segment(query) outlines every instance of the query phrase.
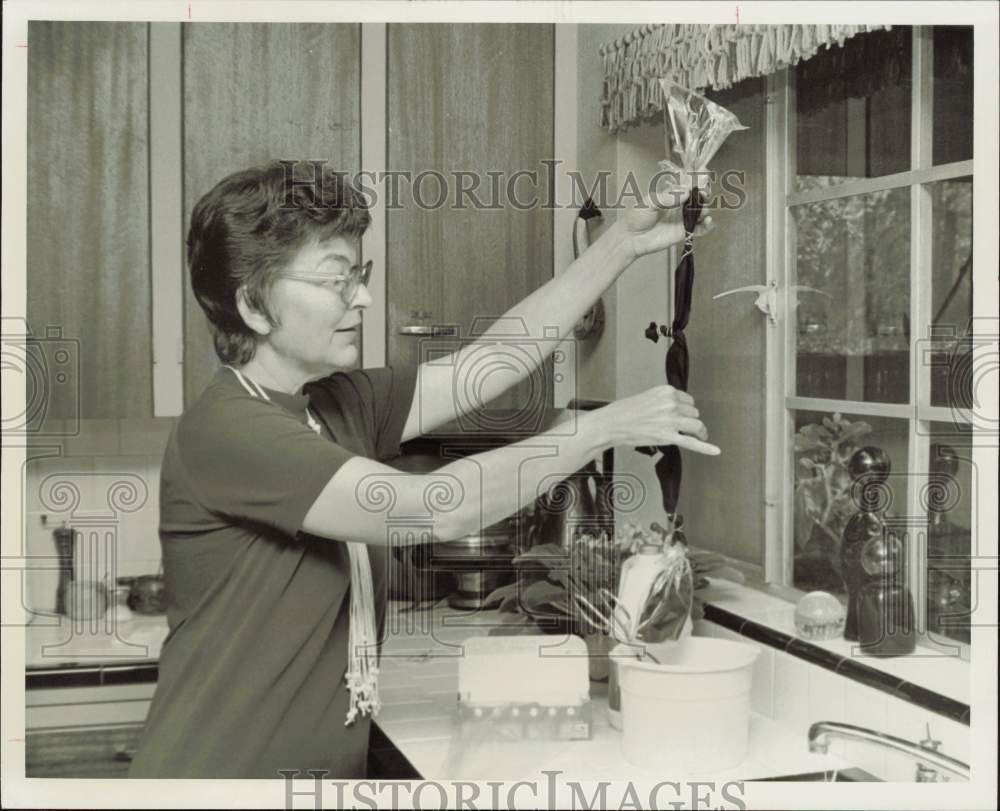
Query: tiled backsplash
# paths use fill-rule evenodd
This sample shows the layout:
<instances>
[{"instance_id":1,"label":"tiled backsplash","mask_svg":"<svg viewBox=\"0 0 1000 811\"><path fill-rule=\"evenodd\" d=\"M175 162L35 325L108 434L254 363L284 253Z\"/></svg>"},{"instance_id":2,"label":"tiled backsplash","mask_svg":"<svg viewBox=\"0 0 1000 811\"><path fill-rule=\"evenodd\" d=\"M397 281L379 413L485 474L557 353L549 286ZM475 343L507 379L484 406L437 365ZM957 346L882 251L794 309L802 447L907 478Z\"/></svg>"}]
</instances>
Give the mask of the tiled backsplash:
<instances>
[{"instance_id":1,"label":"tiled backsplash","mask_svg":"<svg viewBox=\"0 0 1000 811\"><path fill-rule=\"evenodd\" d=\"M755 664L751 702L753 711L774 719L801 736L803 747L807 746L807 734L810 724L819 721L832 721L848 723L918 742L926 737L928 724L933 737L941 742L940 751L966 763L970 761L970 730L968 726L844 677L819 666L706 620L700 620L694 629L697 634L733 640L756 646L761 651ZM834 739L830 752L884 780L900 782L914 782L917 766L911 758L877 746Z\"/></svg>"},{"instance_id":2,"label":"tiled backsplash","mask_svg":"<svg viewBox=\"0 0 1000 811\"><path fill-rule=\"evenodd\" d=\"M75 576L79 579L106 579L112 585L116 576L155 573L160 565L159 526L159 474L163 451L175 419L81 420L79 435L33 442L22 474L24 554L33 561L24 575L24 602L29 609L47 612L54 610L58 577L53 531L65 521L77 531ZM39 566L36 560L40 558L50 559Z\"/></svg>"}]
</instances>

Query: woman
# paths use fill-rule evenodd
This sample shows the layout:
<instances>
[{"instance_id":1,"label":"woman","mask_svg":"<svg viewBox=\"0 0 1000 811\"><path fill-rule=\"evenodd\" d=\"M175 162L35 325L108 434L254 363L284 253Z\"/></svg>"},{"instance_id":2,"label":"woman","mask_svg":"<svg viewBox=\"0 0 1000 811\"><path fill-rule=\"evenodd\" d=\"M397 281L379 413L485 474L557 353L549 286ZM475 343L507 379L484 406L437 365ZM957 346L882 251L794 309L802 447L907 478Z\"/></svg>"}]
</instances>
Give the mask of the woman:
<instances>
[{"instance_id":1,"label":"woman","mask_svg":"<svg viewBox=\"0 0 1000 811\"><path fill-rule=\"evenodd\" d=\"M279 777L279 770L325 769L330 777L364 777L370 717L378 706L375 660L376 629L384 601L386 513L366 497L375 487L391 488L398 514L423 514L428 487L446 487L456 498L431 503L436 537L460 538L519 510L545 477L569 475L613 445L675 445L716 455L690 396L663 385L581 416L574 436L548 436L554 454L527 460L516 444L453 462L430 475L404 474L382 463L398 454L401 442L455 418L462 362L339 372L357 361L355 334L371 298L366 287L372 264L357 265L358 243L370 220L362 198L341 175L327 170L317 185L286 185L283 167L278 163L234 174L220 182L194 208L188 239L188 260L194 292L210 322L222 367L201 396L180 418L166 448L161 476L160 527L170 632L161 654L158 684L131 777ZM555 323L562 337L635 257L676 244L683 236L678 210L649 206L632 209L568 269L508 311L536 335ZM486 402L515 381L488 374L480 393ZM460 352L489 352L490 332Z\"/></svg>"}]
</instances>

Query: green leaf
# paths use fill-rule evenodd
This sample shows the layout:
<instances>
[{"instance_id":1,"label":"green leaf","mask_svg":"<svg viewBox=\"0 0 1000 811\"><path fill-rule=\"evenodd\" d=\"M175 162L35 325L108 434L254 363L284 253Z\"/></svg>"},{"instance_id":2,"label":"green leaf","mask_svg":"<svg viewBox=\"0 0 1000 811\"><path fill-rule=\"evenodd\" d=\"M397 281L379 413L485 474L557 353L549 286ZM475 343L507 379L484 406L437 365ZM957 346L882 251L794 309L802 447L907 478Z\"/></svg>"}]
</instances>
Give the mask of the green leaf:
<instances>
[{"instance_id":1,"label":"green leaf","mask_svg":"<svg viewBox=\"0 0 1000 811\"><path fill-rule=\"evenodd\" d=\"M570 572L567 568L556 568L554 567L548 570L548 578L557 583L565 589L571 588L572 580Z\"/></svg>"},{"instance_id":2,"label":"green leaf","mask_svg":"<svg viewBox=\"0 0 1000 811\"><path fill-rule=\"evenodd\" d=\"M539 563L549 569L558 568L565 568L569 562L569 556L564 548L557 544L548 543L538 545L514 558L512 562L516 565L528 563Z\"/></svg>"},{"instance_id":3,"label":"green leaf","mask_svg":"<svg viewBox=\"0 0 1000 811\"><path fill-rule=\"evenodd\" d=\"M809 436L796 435L794 443L794 450L798 453L805 453L825 449L826 445L817 437Z\"/></svg>"},{"instance_id":4,"label":"green leaf","mask_svg":"<svg viewBox=\"0 0 1000 811\"><path fill-rule=\"evenodd\" d=\"M500 605L503 601L511 597L516 597L519 585L517 581L500 587L489 594L484 600L482 606L483 609L490 609L496 605Z\"/></svg>"},{"instance_id":5,"label":"green leaf","mask_svg":"<svg viewBox=\"0 0 1000 811\"><path fill-rule=\"evenodd\" d=\"M696 568L706 568L719 565L724 565L729 561L722 555L715 552L704 550L689 550L687 554L692 566Z\"/></svg>"},{"instance_id":6,"label":"green leaf","mask_svg":"<svg viewBox=\"0 0 1000 811\"><path fill-rule=\"evenodd\" d=\"M831 487L837 497L848 493L851 487L852 482L852 478L849 472L840 465L834 471L831 477Z\"/></svg>"},{"instance_id":7,"label":"green leaf","mask_svg":"<svg viewBox=\"0 0 1000 811\"><path fill-rule=\"evenodd\" d=\"M800 501L801 509L804 514L811 516L816 516L822 513L822 505L825 504L825 492L822 482L816 479L808 479L800 482L797 488L796 494Z\"/></svg>"},{"instance_id":8,"label":"green leaf","mask_svg":"<svg viewBox=\"0 0 1000 811\"><path fill-rule=\"evenodd\" d=\"M745 576L741 571L729 566L721 566L711 571L710 576L728 580L732 582L741 584L745 583Z\"/></svg>"},{"instance_id":9,"label":"green leaf","mask_svg":"<svg viewBox=\"0 0 1000 811\"><path fill-rule=\"evenodd\" d=\"M534 634L538 634L538 629L531 618L519 613L501 613L498 617L501 624L489 630L487 636L500 636Z\"/></svg>"},{"instance_id":10,"label":"green leaf","mask_svg":"<svg viewBox=\"0 0 1000 811\"><path fill-rule=\"evenodd\" d=\"M532 608L567 600L567 595L566 589L548 581L540 581L530 585L522 594L521 602L525 607Z\"/></svg>"},{"instance_id":11,"label":"green leaf","mask_svg":"<svg viewBox=\"0 0 1000 811\"><path fill-rule=\"evenodd\" d=\"M804 548L811 534L814 522L804 505L804 497L802 491L798 490L796 493L796 502L794 512L794 541L797 548Z\"/></svg>"},{"instance_id":12,"label":"green leaf","mask_svg":"<svg viewBox=\"0 0 1000 811\"><path fill-rule=\"evenodd\" d=\"M844 443L857 439L870 433L871 429L870 425L864 422L857 422L850 425L844 432L840 441Z\"/></svg>"},{"instance_id":13,"label":"green leaf","mask_svg":"<svg viewBox=\"0 0 1000 811\"><path fill-rule=\"evenodd\" d=\"M501 613L511 612L512 613L520 613L522 608L520 594L515 594L505 597L499 606L498 611Z\"/></svg>"}]
</instances>

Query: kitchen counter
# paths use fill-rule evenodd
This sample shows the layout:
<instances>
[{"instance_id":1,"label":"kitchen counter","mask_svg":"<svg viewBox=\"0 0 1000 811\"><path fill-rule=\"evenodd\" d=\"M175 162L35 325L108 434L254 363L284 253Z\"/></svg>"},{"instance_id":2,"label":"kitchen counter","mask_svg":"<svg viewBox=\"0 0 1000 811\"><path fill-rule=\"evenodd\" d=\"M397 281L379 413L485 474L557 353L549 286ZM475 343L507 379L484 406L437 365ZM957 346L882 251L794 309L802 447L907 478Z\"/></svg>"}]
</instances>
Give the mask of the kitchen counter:
<instances>
[{"instance_id":1,"label":"kitchen counter","mask_svg":"<svg viewBox=\"0 0 1000 811\"><path fill-rule=\"evenodd\" d=\"M84 667L113 667L119 665L156 664L168 629L165 615L143 616L133 615L132 619L115 623L108 619L95 622L74 623L67 617L36 616L26 629L26 667L29 672L52 669L70 669Z\"/></svg>"},{"instance_id":2,"label":"kitchen counter","mask_svg":"<svg viewBox=\"0 0 1000 811\"><path fill-rule=\"evenodd\" d=\"M667 774L642 770L627 762L621 753L620 733L607 723L607 684L591 682L592 738L580 741L540 740L521 741L495 740L484 735L459 737L457 709L458 671L463 639L486 634L499 623L495 612L462 612L442 606L410 612L408 604L392 602L387 613L386 641L382 653L380 688L383 704L377 723L386 739L420 775L441 779L544 780L543 770L561 772L560 780L651 781L709 777L716 781L765 779L778 776L843 769L850 765L836 757L809 753L805 740L764 716L752 715L748 758L736 768L711 775ZM57 686L60 678L100 673L100 683L117 683L125 671L148 671L155 677L156 661L167 629L165 617L138 617L117 625L117 633L76 633L69 621L28 626L28 686ZM664 734L684 734L684 730L664 730ZM45 679L58 679L53 685L42 685Z\"/></svg>"},{"instance_id":3,"label":"kitchen counter","mask_svg":"<svg viewBox=\"0 0 1000 811\"><path fill-rule=\"evenodd\" d=\"M850 765L836 757L809 753L805 740L759 714L752 717L747 759L736 768L713 774L667 774L639 769L624 759L620 744L621 733L607 723L607 684L591 682L592 734L588 741L501 741L483 737L463 738L457 735L456 703L459 660L462 640L487 634L498 623L495 612L460 612L445 607L423 612L402 612L396 603L387 620L390 632L383 648L380 683L383 707L378 717L378 726L420 775L440 779L484 779L544 781L543 771L561 771L561 780L650 781L709 777L716 781L765 779L776 776L843 769ZM684 734L684 730L664 730L664 734ZM510 677L516 680L520 674L511 671Z\"/></svg>"}]
</instances>

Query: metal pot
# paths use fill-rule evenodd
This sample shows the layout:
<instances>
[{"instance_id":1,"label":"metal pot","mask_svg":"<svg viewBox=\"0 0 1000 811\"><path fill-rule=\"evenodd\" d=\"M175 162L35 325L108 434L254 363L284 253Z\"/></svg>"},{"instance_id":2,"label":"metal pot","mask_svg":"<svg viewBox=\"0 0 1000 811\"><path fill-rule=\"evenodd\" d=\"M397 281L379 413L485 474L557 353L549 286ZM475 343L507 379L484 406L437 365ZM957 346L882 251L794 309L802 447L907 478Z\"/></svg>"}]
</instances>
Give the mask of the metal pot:
<instances>
[{"instance_id":1,"label":"metal pot","mask_svg":"<svg viewBox=\"0 0 1000 811\"><path fill-rule=\"evenodd\" d=\"M456 574L457 588L449 595L448 603L451 607L463 609L477 609L482 607L488 595L496 589L513 581L514 573L510 571L494 570L478 571L461 572Z\"/></svg>"},{"instance_id":2,"label":"metal pot","mask_svg":"<svg viewBox=\"0 0 1000 811\"><path fill-rule=\"evenodd\" d=\"M432 547L430 543L411 547L394 549L389 565L388 595L390 599L422 601L438 601L450 594L455 587L455 578L453 573L431 563Z\"/></svg>"},{"instance_id":3,"label":"metal pot","mask_svg":"<svg viewBox=\"0 0 1000 811\"><path fill-rule=\"evenodd\" d=\"M457 587L448 600L450 606L465 609L476 609L481 607L489 594L501 586L514 581L516 575L512 562L515 552L516 535L511 532L516 523L516 519L507 519L478 534L451 541L434 543L434 563L454 572Z\"/></svg>"},{"instance_id":4,"label":"metal pot","mask_svg":"<svg viewBox=\"0 0 1000 811\"><path fill-rule=\"evenodd\" d=\"M451 593L455 586L455 579L453 573L431 564L432 544L422 544L408 547L395 547L389 560L387 590L389 599L437 602ZM427 453L414 453L391 460L388 464L397 469L413 473L428 473L438 469L446 461L438 455Z\"/></svg>"},{"instance_id":5,"label":"metal pot","mask_svg":"<svg viewBox=\"0 0 1000 811\"><path fill-rule=\"evenodd\" d=\"M436 540L431 544L394 549L394 559L390 565L389 596L396 599L437 600L448 595L450 605L461 608L478 608L493 589L514 580L515 574L511 561L526 533L523 513L517 513L475 534L451 541ZM415 454L394 459L390 464L398 469L416 473L426 473L438 469L446 460L434 454Z\"/></svg>"},{"instance_id":6,"label":"metal pot","mask_svg":"<svg viewBox=\"0 0 1000 811\"><path fill-rule=\"evenodd\" d=\"M167 604L164 580L162 574L136 576L132 578L117 578L118 585L130 587L126 603L129 609L139 615L155 615L166 614Z\"/></svg>"}]
</instances>

